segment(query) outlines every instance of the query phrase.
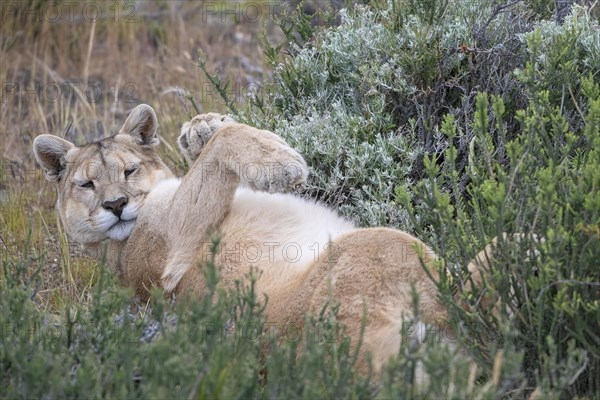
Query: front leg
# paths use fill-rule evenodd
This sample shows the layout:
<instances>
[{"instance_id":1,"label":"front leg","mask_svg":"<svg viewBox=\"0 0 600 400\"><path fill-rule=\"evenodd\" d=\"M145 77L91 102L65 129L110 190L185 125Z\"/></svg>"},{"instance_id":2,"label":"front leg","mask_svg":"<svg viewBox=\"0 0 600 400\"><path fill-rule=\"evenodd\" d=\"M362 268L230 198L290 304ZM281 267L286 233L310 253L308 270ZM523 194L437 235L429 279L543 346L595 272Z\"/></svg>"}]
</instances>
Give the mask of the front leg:
<instances>
[{"instance_id":1,"label":"front leg","mask_svg":"<svg viewBox=\"0 0 600 400\"><path fill-rule=\"evenodd\" d=\"M228 122L210 132L192 129L204 123L210 128L211 120L214 126L219 114L212 114L197 116L181 134L186 137L179 140L180 146L188 145L182 150L187 151L186 157L192 157L195 151L199 153L188 173L183 179L169 206L169 245L170 251L166 267L162 276L163 287L168 292L173 291L183 276L194 263L197 252L209 239L209 235L218 229L230 209L234 194L240 183L256 190L272 192L284 192L292 189L306 180L308 172L304 159L278 136L271 132L258 129L242 124Z\"/></svg>"},{"instance_id":2,"label":"front leg","mask_svg":"<svg viewBox=\"0 0 600 400\"><path fill-rule=\"evenodd\" d=\"M200 114L183 125L178 142L182 153L188 161L192 165L205 150L210 139L219 131L221 136L227 136L229 143L225 151L220 154L219 163L224 164L218 168L221 174L230 173L231 169L235 169L239 182L256 190L272 192L285 192L302 183L306 180L308 174L306 164L303 158L282 139L270 131L260 130L244 124L237 123L230 117L215 113ZM209 166L205 163L204 168Z\"/></svg>"}]
</instances>

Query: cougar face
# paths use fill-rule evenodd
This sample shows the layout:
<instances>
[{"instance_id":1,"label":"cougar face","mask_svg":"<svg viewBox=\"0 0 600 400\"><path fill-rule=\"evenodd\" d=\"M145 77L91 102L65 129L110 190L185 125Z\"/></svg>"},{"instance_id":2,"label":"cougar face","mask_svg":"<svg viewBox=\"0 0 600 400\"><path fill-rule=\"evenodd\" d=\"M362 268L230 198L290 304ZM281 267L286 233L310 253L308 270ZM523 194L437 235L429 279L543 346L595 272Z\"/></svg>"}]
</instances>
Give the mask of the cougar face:
<instances>
[{"instance_id":1,"label":"cougar face","mask_svg":"<svg viewBox=\"0 0 600 400\"><path fill-rule=\"evenodd\" d=\"M58 209L61 220L71 238L81 243L94 243L105 239L122 240L128 238L135 226L136 220L148 193L158 182L173 175L154 151L153 146L159 141L156 137L156 118L151 108L139 106L133 111L125 123L119 134L78 148L66 140L50 135L39 135L33 144L36 158L45 171L48 180L58 183Z\"/></svg>"}]
</instances>

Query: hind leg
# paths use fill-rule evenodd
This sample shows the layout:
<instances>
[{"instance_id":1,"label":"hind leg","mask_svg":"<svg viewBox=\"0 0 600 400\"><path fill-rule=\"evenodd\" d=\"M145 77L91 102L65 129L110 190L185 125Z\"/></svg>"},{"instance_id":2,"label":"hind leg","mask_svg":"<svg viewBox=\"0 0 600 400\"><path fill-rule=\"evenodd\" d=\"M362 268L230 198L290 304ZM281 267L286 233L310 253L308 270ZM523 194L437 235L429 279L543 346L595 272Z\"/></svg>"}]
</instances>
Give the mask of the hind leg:
<instances>
[{"instance_id":1,"label":"hind leg","mask_svg":"<svg viewBox=\"0 0 600 400\"><path fill-rule=\"evenodd\" d=\"M437 328L427 328L427 333L446 335L447 314L444 306L439 302L437 287L423 269L416 247L420 247L426 262L431 262L435 257L431 250L416 238L402 231L382 228L357 230L336 239L335 254L317 263L312 276L307 281L308 290L313 290L310 306L311 312L318 312L330 299L339 304L338 321L346 327L347 332L355 344L360 337L363 315L366 319L359 369L366 369L366 352L370 355L375 372L379 371L392 355L397 354L402 341L424 340L425 326L432 325ZM419 314L416 324L413 313L413 286L419 297Z\"/></svg>"}]
</instances>

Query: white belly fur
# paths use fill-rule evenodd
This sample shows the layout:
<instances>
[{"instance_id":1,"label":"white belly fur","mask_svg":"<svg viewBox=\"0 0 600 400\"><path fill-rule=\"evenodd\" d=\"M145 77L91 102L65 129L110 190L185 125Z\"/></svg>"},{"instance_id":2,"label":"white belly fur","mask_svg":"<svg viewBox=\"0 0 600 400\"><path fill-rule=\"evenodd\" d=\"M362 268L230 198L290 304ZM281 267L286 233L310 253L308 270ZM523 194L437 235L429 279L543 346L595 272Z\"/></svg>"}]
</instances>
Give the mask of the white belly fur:
<instances>
[{"instance_id":1,"label":"white belly fur","mask_svg":"<svg viewBox=\"0 0 600 400\"><path fill-rule=\"evenodd\" d=\"M311 201L288 194L256 192L246 188L239 188L236 192L230 214L222 226L223 240L233 237L243 245L246 239L249 243L250 257L246 249L240 248L242 256L246 256L246 262L252 261L258 257L256 252L259 245L262 255L260 261L264 266L269 264L287 265L298 273L320 257L325 257L331 241L343 234L355 229L353 224L343 219L330 209ZM258 264L258 262L249 262L249 264ZM223 243L229 247L229 243Z\"/></svg>"},{"instance_id":2,"label":"white belly fur","mask_svg":"<svg viewBox=\"0 0 600 400\"><path fill-rule=\"evenodd\" d=\"M221 226L221 248L226 249L222 252L221 257L235 257L243 265L253 265L268 269L268 265L277 265L279 274L284 272L278 268L288 269L295 273L301 272L320 257L326 257L331 241L343 234L356 229L352 223L338 216L335 212L320 204L289 194L257 192L240 186L236 191L230 212ZM144 214L157 229L164 230L165 220L155 221L157 215L164 215L169 202L179 186L181 180L173 178L162 181L148 194L144 207Z\"/></svg>"}]
</instances>

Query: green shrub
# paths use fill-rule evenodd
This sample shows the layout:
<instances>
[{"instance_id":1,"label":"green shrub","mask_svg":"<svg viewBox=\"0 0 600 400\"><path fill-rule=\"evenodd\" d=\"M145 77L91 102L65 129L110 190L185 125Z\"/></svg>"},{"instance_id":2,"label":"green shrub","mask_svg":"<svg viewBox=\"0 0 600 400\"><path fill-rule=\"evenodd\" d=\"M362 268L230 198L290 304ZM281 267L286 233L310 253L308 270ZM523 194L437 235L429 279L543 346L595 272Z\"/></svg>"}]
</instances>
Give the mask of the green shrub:
<instances>
[{"instance_id":1,"label":"green shrub","mask_svg":"<svg viewBox=\"0 0 600 400\"><path fill-rule=\"evenodd\" d=\"M110 398L187 397L194 394L206 398L239 396L255 393L258 387L259 339L229 336L225 330L231 323L260 328L262 311L256 302L252 284L240 286L240 290L234 293L225 293L217 289L213 264L206 267L209 288L204 298L182 303L177 307L162 299L162 294L157 292L150 305L132 312L132 291L117 287L104 267L89 303L67 305L63 313L48 321L48 314L38 310L33 300L36 286L28 261L4 257L0 296L0 344L2 349L0 377L3 398Z\"/></svg>"},{"instance_id":2,"label":"green shrub","mask_svg":"<svg viewBox=\"0 0 600 400\"><path fill-rule=\"evenodd\" d=\"M558 108L551 107L548 92L543 92L527 109L516 113L524 128L515 140L495 146L489 140L488 96L478 96L476 119L473 125L476 131L475 142L467 169L473 180L468 188L469 200L452 203L450 198L458 189L458 174L454 161L457 151L454 146L446 150L446 163L440 168L431 157L426 160L427 178L415 186L412 199L404 191L397 191L410 215L427 216L414 223L418 236L435 238L431 242L443 261L442 266L451 274L438 285L463 339L477 359L491 370L495 355L492 343L504 344L504 351L522 355L521 372L513 386L524 384L548 394L555 392L572 397L577 394L597 394L600 389L600 355L598 351L600 311L600 234L600 196L600 101L598 84L583 78L584 85L592 85L595 96L584 103L587 110L584 129L578 134L570 131L566 120ZM468 280L464 268L477 252L494 237L501 237L505 233L519 235L500 240L484 284L473 291L465 290ZM500 315L490 314L481 304L481 296L486 293L499 296ZM491 105L498 128L502 129L504 107L500 98L494 97ZM457 135L456 121L448 116L441 130L451 140ZM506 148L507 167L498 161L500 145ZM457 302L453 296L458 291L460 298ZM584 136L586 145L579 145Z\"/></svg>"}]
</instances>

